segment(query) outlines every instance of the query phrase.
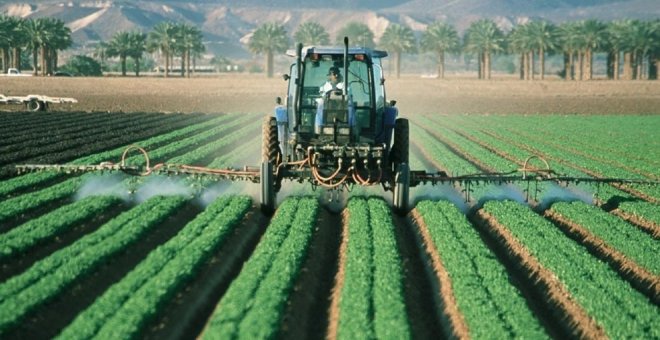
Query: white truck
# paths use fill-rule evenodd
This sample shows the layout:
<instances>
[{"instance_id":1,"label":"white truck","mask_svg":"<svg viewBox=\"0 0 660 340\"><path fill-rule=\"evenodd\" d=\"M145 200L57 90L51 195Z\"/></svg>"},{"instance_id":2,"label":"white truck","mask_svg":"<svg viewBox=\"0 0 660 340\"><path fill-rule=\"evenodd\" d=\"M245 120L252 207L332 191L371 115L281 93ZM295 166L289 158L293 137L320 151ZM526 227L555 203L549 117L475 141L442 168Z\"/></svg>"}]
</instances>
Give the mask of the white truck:
<instances>
[{"instance_id":1,"label":"white truck","mask_svg":"<svg viewBox=\"0 0 660 340\"><path fill-rule=\"evenodd\" d=\"M12 96L6 96L0 93L0 104L20 104L25 105L27 110L32 112L41 111L46 111L50 104L73 103L79 102L75 98L55 97L51 97L43 95Z\"/></svg>"},{"instance_id":2,"label":"white truck","mask_svg":"<svg viewBox=\"0 0 660 340\"><path fill-rule=\"evenodd\" d=\"M5 74L0 74L3 76L32 76L32 74L26 73L21 73L21 71L19 69L15 68L8 68L7 73Z\"/></svg>"}]
</instances>

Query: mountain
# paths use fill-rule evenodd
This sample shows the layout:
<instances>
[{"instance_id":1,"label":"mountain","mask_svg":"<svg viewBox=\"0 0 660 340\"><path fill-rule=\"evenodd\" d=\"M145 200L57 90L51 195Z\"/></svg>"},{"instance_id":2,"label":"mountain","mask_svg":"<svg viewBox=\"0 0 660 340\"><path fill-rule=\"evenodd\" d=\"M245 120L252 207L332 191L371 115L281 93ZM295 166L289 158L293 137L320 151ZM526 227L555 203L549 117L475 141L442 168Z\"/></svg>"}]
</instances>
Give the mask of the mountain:
<instances>
[{"instance_id":1,"label":"mountain","mask_svg":"<svg viewBox=\"0 0 660 340\"><path fill-rule=\"evenodd\" d=\"M494 18L503 29L508 29L518 22L523 22L533 18L543 18L557 23L588 18L607 20L626 18L653 19L660 18L660 7L657 0L429 0L246 0L183 1L151 0L131 1L127 0L85 1L29 1L0 1L0 13L28 18L49 16L61 19L71 28L75 47L80 48L97 41L110 39L118 30L138 30L148 32L157 23L163 21L185 22L196 25L204 32L207 49L211 52L231 58L245 58L249 56L244 43L254 29L263 22L279 22L284 24L290 33L294 32L299 24L308 21L317 21L327 29L331 37L349 21L365 22L374 32L377 41L390 23L404 23L420 33L430 23L436 20L443 20L453 24L459 31L463 31L472 21L485 17Z\"/></svg>"}]
</instances>

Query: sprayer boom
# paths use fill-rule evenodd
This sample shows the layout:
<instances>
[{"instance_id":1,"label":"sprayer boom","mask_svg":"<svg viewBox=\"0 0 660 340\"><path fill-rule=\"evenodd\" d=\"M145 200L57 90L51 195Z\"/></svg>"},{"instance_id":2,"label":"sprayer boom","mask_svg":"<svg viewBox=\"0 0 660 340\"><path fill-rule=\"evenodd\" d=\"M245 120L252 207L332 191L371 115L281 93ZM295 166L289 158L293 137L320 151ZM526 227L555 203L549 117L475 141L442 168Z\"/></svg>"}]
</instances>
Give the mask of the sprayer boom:
<instances>
[{"instance_id":1,"label":"sprayer boom","mask_svg":"<svg viewBox=\"0 0 660 340\"><path fill-rule=\"evenodd\" d=\"M124 151L120 163L104 162L96 165L50 164L38 164L16 165L18 174L36 171L55 171L69 174L93 172L121 172L135 176L163 175L170 176L187 176L195 178L207 178L215 180L246 181L261 183L264 176L273 176L280 184L282 179L287 179L301 182L307 181L316 186L324 184L323 179L331 181L325 187L338 190L350 185L369 185L382 184L386 190L392 190L391 183L398 183L402 180L393 172L381 169L373 178L371 174L364 180L347 181L348 173L352 171L352 178L360 178L360 174L352 163L342 178L334 180L320 176L318 165L311 161L315 157L309 157L304 161L279 164L264 175L264 169L246 166L241 169L229 168L222 169L180 164L159 163L151 167L147 152L143 148L132 146ZM527 200L532 192L535 200L539 183L550 182L565 186L583 183L599 185L605 184L657 186L660 181L636 179L579 177L562 175L550 169L546 161L537 156L527 158L522 168L507 172L478 173L465 175L449 176L444 172L410 171L406 180L411 188L425 183L434 185L449 184L463 188L466 201L470 201L471 186L485 184L520 184L527 185ZM126 165L126 154L133 149L141 152L145 160L145 166ZM533 158L538 158L545 163L545 168L532 167L527 164ZM342 171L342 164L340 160L335 174Z\"/></svg>"}]
</instances>

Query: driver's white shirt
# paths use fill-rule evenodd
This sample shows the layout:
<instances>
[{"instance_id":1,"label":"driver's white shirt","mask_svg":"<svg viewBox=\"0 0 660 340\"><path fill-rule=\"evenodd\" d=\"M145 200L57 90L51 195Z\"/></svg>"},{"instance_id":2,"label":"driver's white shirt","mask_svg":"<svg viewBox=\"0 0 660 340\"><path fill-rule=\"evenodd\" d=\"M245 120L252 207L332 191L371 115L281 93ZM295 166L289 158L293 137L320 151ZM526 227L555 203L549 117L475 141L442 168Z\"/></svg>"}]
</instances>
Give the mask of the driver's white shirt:
<instances>
[{"instance_id":1,"label":"driver's white shirt","mask_svg":"<svg viewBox=\"0 0 660 340\"><path fill-rule=\"evenodd\" d=\"M329 81L325 81L327 82L322 86L320 88L320 93L323 94L327 93L329 91L333 90L333 86ZM334 88L341 90L344 88L343 82L338 82Z\"/></svg>"}]
</instances>

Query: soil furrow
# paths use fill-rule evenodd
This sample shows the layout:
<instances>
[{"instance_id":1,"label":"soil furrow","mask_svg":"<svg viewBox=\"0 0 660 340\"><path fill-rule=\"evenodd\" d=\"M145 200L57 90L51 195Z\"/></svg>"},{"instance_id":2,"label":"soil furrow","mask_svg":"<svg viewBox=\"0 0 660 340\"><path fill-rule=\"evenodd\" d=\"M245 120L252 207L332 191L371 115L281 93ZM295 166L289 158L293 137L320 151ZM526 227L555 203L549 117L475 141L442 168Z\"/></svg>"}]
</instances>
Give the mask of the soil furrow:
<instances>
[{"instance_id":1,"label":"soil furrow","mask_svg":"<svg viewBox=\"0 0 660 340\"><path fill-rule=\"evenodd\" d=\"M432 294L433 299L436 300L437 306L441 314L440 318L445 337L450 338L469 339L469 328L464 318L457 305L453 291L450 276L444 266L440 255L434 245L426 225L421 215L415 209L410 213L411 223L417 227L417 235L420 246L423 250L423 255L427 260L427 272L433 278L432 282L436 293Z\"/></svg>"},{"instance_id":2,"label":"soil furrow","mask_svg":"<svg viewBox=\"0 0 660 340\"><path fill-rule=\"evenodd\" d=\"M543 215L550 220L566 234L570 237L583 244L591 253L609 263L612 268L616 271L634 287L641 292L649 297L655 304L660 305L660 277L654 274L630 259L625 255L608 244L603 240L590 232L578 224L571 221L555 211L547 210Z\"/></svg>"},{"instance_id":3,"label":"soil furrow","mask_svg":"<svg viewBox=\"0 0 660 340\"><path fill-rule=\"evenodd\" d=\"M483 210L478 210L474 217L477 227L494 239L504 250L511 261L518 263L519 268L527 283L536 288L538 292L552 309L555 319L559 321L567 336L585 338L597 338L601 339L607 337L603 329L575 300L567 289L551 271L544 267L506 227L502 225L492 216Z\"/></svg>"}]
</instances>

